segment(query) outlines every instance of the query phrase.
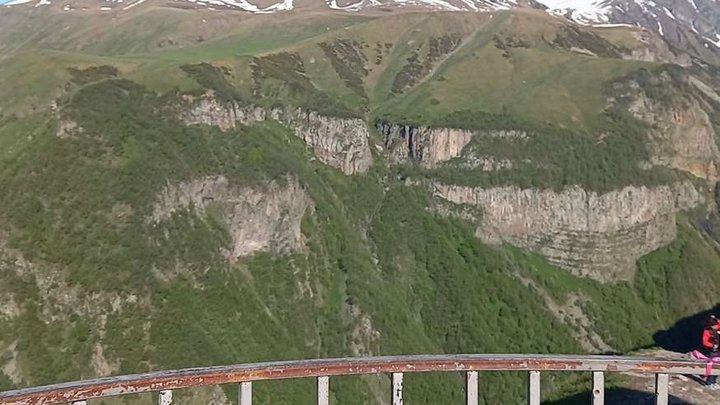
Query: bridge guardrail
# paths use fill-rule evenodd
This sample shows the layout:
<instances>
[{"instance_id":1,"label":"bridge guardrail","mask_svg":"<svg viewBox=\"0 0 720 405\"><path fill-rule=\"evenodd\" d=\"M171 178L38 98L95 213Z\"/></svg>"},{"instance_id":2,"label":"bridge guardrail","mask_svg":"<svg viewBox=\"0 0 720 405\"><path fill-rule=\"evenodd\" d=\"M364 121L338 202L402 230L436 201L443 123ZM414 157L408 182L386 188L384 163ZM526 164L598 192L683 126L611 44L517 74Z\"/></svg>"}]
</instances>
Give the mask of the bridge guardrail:
<instances>
[{"instance_id":1,"label":"bridge guardrail","mask_svg":"<svg viewBox=\"0 0 720 405\"><path fill-rule=\"evenodd\" d=\"M703 375L707 365L703 361L610 356L468 354L464 355L420 355L303 360L247 364L162 371L103 378L28 388L0 393L0 405L42 405L58 403L71 403L75 405L86 405L87 400L134 393L159 392L159 405L172 405L172 390L223 384L237 383L239 387L239 405L252 405L252 382L259 381L317 377L317 405L329 405L330 377L336 376L374 374L390 374L392 382L391 403L395 405L403 405L403 373L436 372L466 372L466 405L478 405L479 372L498 371L528 371L528 405L540 405L541 372L548 371L592 372L593 376L592 405L604 405L604 377L606 372L626 372L655 374L655 396L657 405L667 405L669 396L668 389L669 376L674 374ZM720 367L712 370L712 374L720 376Z\"/></svg>"}]
</instances>

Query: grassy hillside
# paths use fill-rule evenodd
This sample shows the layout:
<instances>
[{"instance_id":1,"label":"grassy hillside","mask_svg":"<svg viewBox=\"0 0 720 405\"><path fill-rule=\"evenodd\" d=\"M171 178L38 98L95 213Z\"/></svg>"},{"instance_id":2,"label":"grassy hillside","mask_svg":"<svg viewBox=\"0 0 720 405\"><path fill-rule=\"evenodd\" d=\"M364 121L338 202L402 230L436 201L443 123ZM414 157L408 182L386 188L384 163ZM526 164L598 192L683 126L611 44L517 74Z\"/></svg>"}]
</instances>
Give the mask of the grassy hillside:
<instances>
[{"instance_id":1,"label":"grassy hillside","mask_svg":"<svg viewBox=\"0 0 720 405\"><path fill-rule=\"evenodd\" d=\"M338 356L426 353L583 353L590 334L620 353L653 344L652 335L679 319L715 305L720 276L718 245L694 224L714 211L686 213L678 219L679 233L674 243L641 259L633 280L606 284L571 275L537 256L508 245L488 246L477 239L475 227L433 197L422 180L481 186L504 184L558 189L571 184L603 192L627 185L666 184L689 176L666 167L648 168L647 126L607 100L614 96L612 85L636 71L662 74L663 66L620 58L635 43L627 32L596 35L541 14L407 14L363 18L344 14L307 17L263 17L246 21L224 19L226 29L215 29L193 44L197 19L223 16L152 10L102 28L102 20L72 24L68 35L52 37L42 30L19 41L18 19L1 26L0 39L17 45L0 59L0 307L0 389L147 370L272 360ZM467 147L519 163L507 170L488 173L451 164L434 169L389 165L383 151L374 147L375 162L367 173L348 176L319 162L306 145L286 127L272 120L225 131L209 126L186 126L175 113L184 96L209 92L222 101L265 107L302 107L335 117L357 117L372 125L378 118L398 123L474 129L522 129L534 135L522 144L490 138L474 139ZM226 253L233 238L217 212L184 207L160 221L153 221L154 205L164 187L221 174L234 189L267 191L269 182L296 179L313 202L300 227L304 249L285 254L261 253L229 261ZM407 403L441 403L462 398L463 377L459 375L408 375ZM346 404L383 403L390 384L385 378L333 378L333 402ZM254 391L259 404L311 403L313 399L313 381L256 384ZM497 373L483 378L483 404L523 402L525 375ZM587 375L548 376L543 386L548 399L558 399L588 387ZM210 390L179 394L178 403L207 403ZM581 312L588 323L567 321L557 307ZM83 130L59 137L58 127L69 120ZM55 16L35 16L50 30L61 22ZM383 144L380 134L373 133L371 143ZM230 403L236 394L227 386Z\"/></svg>"}]
</instances>

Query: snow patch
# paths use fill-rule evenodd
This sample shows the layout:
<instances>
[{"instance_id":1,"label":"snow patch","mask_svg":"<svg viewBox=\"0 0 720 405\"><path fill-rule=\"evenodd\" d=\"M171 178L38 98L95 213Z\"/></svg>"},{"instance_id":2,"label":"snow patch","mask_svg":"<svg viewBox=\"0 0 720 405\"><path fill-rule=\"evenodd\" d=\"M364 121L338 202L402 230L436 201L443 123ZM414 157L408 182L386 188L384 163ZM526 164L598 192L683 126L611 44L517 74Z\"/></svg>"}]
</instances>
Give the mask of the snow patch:
<instances>
[{"instance_id":1,"label":"snow patch","mask_svg":"<svg viewBox=\"0 0 720 405\"><path fill-rule=\"evenodd\" d=\"M294 1L292 0L286 0L282 2L268 7L263 11L289 11L293 9L294 7Z\"/></svg>"},{"instance_id":2,"label":"snow patch","mask_svg":"<svg viewBox=\"0 0 720 405\"><path fill-rule=\"evenodd\" d=\"M147 0L137 0L137 1L124 7L123 10L126 10L134 7L145 2Z\"/></svg>"},{"instance_id":3,"label":"snow patch","mask_svg":"<svg viewBox=\"0 0 720 405\"><path fill-rule=\"evenodd\" d=\"M708 38L706 38L708 41L717 47L720 48L720 34L716 34L716 40L714 41Z\"/></svg>"},{"instance_id":4,"label":"snow patch","mask_svg":"<svg viewBox=\"0 0 720 405\"><path fill-rule=\"evenodd\" d=\"M210 6L217 6L235 8L254 13L260 14L277 12L278 11L288 11L294 9L294 0L285 0L279 3L274 4L265 8L261 8L245 0L188 0L188 1L199 4L204 4L208 6L208 9L213 9L215 8Z\"/></svg>"},{"instance_id":5,"label":"snow patch","mask_svg":"<svg viewBox=\"0 0 720 405\"><path fill-rule=\"evenodd\" d=\"M636 28L636 26L631 24L615 23L617 24L593 24L592 27L597 28L614 28L625 27Z\"/></svg>"},{"instance_id":6,"label":"snow patch","mask_svg":"<svg viewBox=\"0 0 720 405\"><path fill-rule=\"evenodd\" d=\"M611 8L605 0L539 0L537 1L547 7L550 13L562 16L566 16L573 20L582 23L605 23L609 22L608 14Z\"/></svg>"},{"instance_id":7,"label":"snow patch","mask_svg":"<svg viewBox=\"0 0 720 405\"><path fill-rule=\"evenodd\" d=\"M337 4L337 0L332 0L330 1L325 3L327 4L329 8L337 10L355 11L359 11L362 7L364 0L361 0L355 3L350 4L346 6L340 6Z\"/></svg>"},{"instance_id":8,"label":"snow patch","mask_svg":"<svg viewBox=\"0 0 720 405\"><path fill-rule=\"evenodd\" d=\"M478 7L476 6L472 0L463 0L463 3L467 5L468 7L474 11L479 11Z\"/></svg>"},{"instance_id":9,"label":"snow patch","mask_svg":"<svg viewBox=\"0 0 720 405\"><path fill-rule=\"evenodd\" d=\"M633 27L633 25L615 23L619 15L624 15L639 7L645 15L641 22L636 22L637 27L643 25L653 29L650 17L654 17L660 35L665 36L663 24L659 21L663 14L675 22L686 24L697 33L696 27L683 15L675 16L672 9L656 2L657 0L629 0L625 1L611 0L537 0L537 2L545 6L550 14L566 18L580 24L601 28ZM353 12L362 10L366 8L390 5L400 8L416 6L434 10L482 12L489 11L509 10L519 5L518 0L344 0L346 5L337 4L341 0L322 0L329 9ZM294 10L295 0L275 0L275 4L265 7L258 5L258 0L175 0L188 2L213 10L230 8L258 14L273 13ZM51 0L0 0L0 5L11 6L32 3L37 7L51 4ZM146 2L147 0L105 0L105 3L122 4L122 10L128 10ZM697 0L684 0L698 13ZM716 40L707 38L708 41L720 48L720 39ZM66 5L62 10L71 11L73 6ZM674 8L676 12L688 9L678 9ZM666 27L670 21L664 19Z\"/></svg>"},{"instance_id":10,"label":"snow patch","mask_svg":"<svg viewBox=\"0 0 720 405\"><path fill-rule=\"evenodd\" d=\"M663 8L663 9L668 17L669 17L674 20L676 20L676 18L668 8L664 7Z\"/></svg>"},{"instance_id":11,"label":"snow patch","mask_svg":"<svg viewBox=\"0 0 720 405\"><path fill-rule=\"evenodd\" d=\"M407 6L419 6L435 10L456 11L471 11L476 12L500 10L509 10L518 4L516 0L395 0L383 3L377 0L360 0L343 6L338 4L338 0L325 0L325 4L330 8L335 10L354 11L358 11L368 7L372 7L386 5L390 2L394 7L403 8Z\"/></svg>"},{"instance_id":12,"label":"snow patch","mask_svg":"<svg viewBox=\"0 0 720 405\"><path fill-rule=\"evenodd\" d=\"M456 7L449 3L442 0L418 0L421 2L439 9L441 9L453 11L461 11L461 9L457 7Z\"/></svg>"}]
</instances>

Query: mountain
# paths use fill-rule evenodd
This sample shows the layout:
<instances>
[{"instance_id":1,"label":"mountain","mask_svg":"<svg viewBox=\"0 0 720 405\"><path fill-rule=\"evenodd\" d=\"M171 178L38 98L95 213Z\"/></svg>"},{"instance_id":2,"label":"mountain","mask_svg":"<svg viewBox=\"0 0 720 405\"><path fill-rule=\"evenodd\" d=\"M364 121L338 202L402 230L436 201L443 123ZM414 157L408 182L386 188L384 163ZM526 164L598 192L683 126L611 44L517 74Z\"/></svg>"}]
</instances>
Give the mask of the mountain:
<instances>
[{"instance_id":1,"label":"mountain","mask_svg":"<svg viewBox=\"0 0 720 405\"><path fill-rule=\"evenodd\" d=\"M322 3L266 15L222 11L180 2L144 3L125 11L81 10L79 1L72 12L62 4L14 6L0 10L0 387L7 388L149 370L283 359L438 352L626 353L655 344L655 333L716 306L720 277L717 183L720 178L720 83L717 65L689 56L642 27L580 25L531 7L483 13L446 12L328 11ZM407 375L407 403L443 403L462 399L462 375ZM388 380L382 377L332 379L331 390L337 403L387 403ZM257 404L312 402L314 382L301 380L254 385ZM483 390L489 403L520 403L525 394L526 375L500 373L483 377ZM544 398L559 401L581 394L590 381L585 375L543 376ZM237 394L233 386L178 393L176 402L231 404ZM140 395L126 400L138 404L151 398Z\"/></svg>"},{"instance_id":2,"label":"mountain","mask_svg":"<svg viewBox=\"0 0 720 405\"><path fill-rule=\"evenodd\" d=\"M416 0L412 1L386 0L362 0L358 1L340 0L305 0L301 1L287 0L280 2L267 1L203 0L186 0L164 1L151 0L109 1L21 0L5 0L0 2L10 6L43 6L54 5L67 12L89 8L109 12L123 12L142 5L159 4L175 7L193 7L264 14L309 9L323 9L342 10L354 13L428 10L464 12L486 12L524 8L544 9L551 14L563 17L582 25L606 26L616 24L625 24L644 28L663 37L677 49L683 50L694 56L718 62L720 55L720 4L715 0L520 0Z\"/></svg>"}]
</instances>

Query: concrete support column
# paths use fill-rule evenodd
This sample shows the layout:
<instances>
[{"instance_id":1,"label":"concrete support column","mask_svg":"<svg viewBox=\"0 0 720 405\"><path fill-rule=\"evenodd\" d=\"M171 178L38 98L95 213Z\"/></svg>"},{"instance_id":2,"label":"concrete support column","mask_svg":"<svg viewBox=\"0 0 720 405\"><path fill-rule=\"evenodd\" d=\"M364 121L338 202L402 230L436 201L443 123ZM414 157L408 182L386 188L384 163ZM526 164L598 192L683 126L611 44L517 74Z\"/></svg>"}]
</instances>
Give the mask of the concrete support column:
<instances>
[{"instance_id":1,"label":"concrete support column","mask_svg":"<svg viewBox=\"0 0 720 405\"><path fill-rule=\"evenodd\" d=\"M478 388L479 379L477 371L468 371L466 374L466 405L478 405L479 401Z\"/></svg>"},{"instance_id":2,"label":"concrete support column","mask_svg":"<svg viewBox=\"0 0 720 405\"><path fill-rule=\"evenodd\" d=\"M252 382L241 382L239 386L239 405L252 405Z\"/></svg>"},{"instance_id":3,"label":"concrete support column","mask_svg":"<svg viewBox=\"0 0 720 405\"><path fill-rule=\"evenodd\" d=\"M324 376L322 377L318 377L317 382L317 405L329 405L329 377Z\"/></svg>"},{"instance_id":4,"label":"concrete support column","mask_svg":"<svg viewBox=\"0 0 720 405\"><path fill-rule=\"evenodd\" d=\"M391 400L392 405L403 405L403 373L392 373L392 402Z\"/></svg>"},{"instance_id":5,"label":"concrete support column","mask_svg":"<svg viewBox=\"0 0 720 405\"><path fill-rule=\"evenodd\" d=\"M656 382L655 389L656 401L656 405L668 405L669 399L669 392L668 388L669 380L669 375L661 373L656 375Z\"/></svg>"},{"instance_id":6,"label":"concrete support column","mask_svg":"<svg viewBox=\"0 0 720 405\"><path fill-rule=\"evenodd\" d=\"M604 372L593 372L593 392L592 390L593 405L604 405Z\"/></svg>"},{"instance_id":7,"label":"concrete support column","mask_svg":"<svg viewBox=\"0 0 720 405\"><path fill-rule=\"evenodd\" d=\"M530 371L529 375L528 404L531 405L540 405L541 392L540 387L540 371Z\"/></svg>"}]
</instances>

